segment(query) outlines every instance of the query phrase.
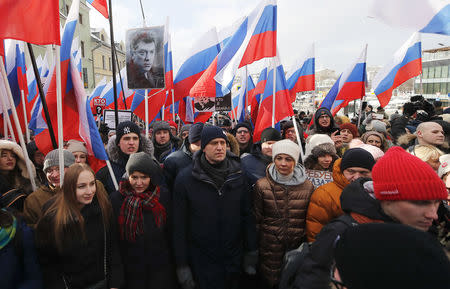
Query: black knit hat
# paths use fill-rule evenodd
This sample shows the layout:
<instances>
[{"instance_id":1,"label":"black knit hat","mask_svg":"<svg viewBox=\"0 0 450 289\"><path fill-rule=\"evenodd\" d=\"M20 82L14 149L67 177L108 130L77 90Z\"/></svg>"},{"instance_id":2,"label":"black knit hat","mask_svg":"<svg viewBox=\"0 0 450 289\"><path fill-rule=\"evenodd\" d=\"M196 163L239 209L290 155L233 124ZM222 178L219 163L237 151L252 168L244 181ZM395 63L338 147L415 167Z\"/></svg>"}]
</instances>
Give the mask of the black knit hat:
<instances>
[{"instance_id":1,"label":"black knit hat","mask_svg":"<svg viewBox=\"0 0 450 289\"><path fill-rule=\"evenodd\" d=\"M277 129L269 127L265 129L264 129L261 134L261 143L263 143L269 141L277 141L281 140L281 136L280 132Z\"/></svg>"},{"instance_id":2,"label":"black knit hat","mask_svg":"<svg viewBox=\"0 0 450 289\"><path fill-rule=\"evenodd\" d=\"M342 158L341 165L341 171L343 171L348 168L353 167L365 168L371 171L374 165L375 165L375 161L372 155L367 151L361 148L353 148L348 150L344 153L344 154Z\"/></svg>"},{"instance_id":3,"label":"black knit hat","mask_svg":"<svg viewBox=\"0 0 450 289\"><path fill-rule=\"evenodd\" d=\"M162 130L166 130L170 133L171 132L169 123L165 121L158 121L154 123L153 130L153 134L155 134L159 131Z\"/></svg>"},{"instance_id":4,"label":"black knit hat","mask_svg":"<svg viewBox=\"0 0 450 289\"><path fill-rule=\"evenodd\" d=\"M203 150L208 143L212 140L218 138L222 138L226 141L227 141L227 137L225 133L220 127L209 125L205 126L204 127L201 134L201 149Z\"/></svg>"},{"instance_id":5,"label":"black knit hat","mask_svg":"<svg viewBox=\"0 0 450 289\"><path fill-rule=\"evenodd\" d=\"M162 173L162 171L160 167L152 157L148 154L144 152L140 152L131 154L125 167L127 173L129 177L133 172L137 171L144 174L149 176L155 184L159 183L160 178Z\"/></svg>"},{"instance_id":6,"label":"black knit hat","mask_svg":"<svg viewBox=\"0 0 450 289\"><path fill-rule=\"evenodd\" d=\"M192 125L189 130L189 143L194 143L200 140L201 138L201 136L204 125L204 124L200 122Z\"/></svg>"},{"instance_id":7,"label":"black knit hat","mask_svg":"<svg viewBox=\"0 0 450 289\"><path fill-rule=\"evenodd\" d=\"M236 135L238 129L242 127L247 128L250 134L254 133L253 132L252 127L248 122L241 122L239 123L238 123L234 129L234 135Z\"/></svg>"},{"instance_id":8,"label":"black knit hat","mask_svg":"<svg viewBox=\"0 0 450 289\"><path fill-rule=\"evenodd\" d=\"M130 133L134 133L138 135L138 136L140 140L140 130L138 126L138 125L133 122L129 121L124 121L126 122L122 122L117 126L116 133L116 146L119 142L123 135Z\"/></svg>"},{"instance_id":9,"label":"black knit hat","mask_svg":"<svg viewBox=\"0 0 450 289\"><path fill-rule=\"evenodd\" d=\"M342 234L336 245L335 254L336 265L345 287L349 289L396 289L400 288L417 289L429 288L438 289L449 289L450 279L450 263L442 248L432 235L402 224L377 224L373 223L350 227Z\"/></svg>"}]
</instances>

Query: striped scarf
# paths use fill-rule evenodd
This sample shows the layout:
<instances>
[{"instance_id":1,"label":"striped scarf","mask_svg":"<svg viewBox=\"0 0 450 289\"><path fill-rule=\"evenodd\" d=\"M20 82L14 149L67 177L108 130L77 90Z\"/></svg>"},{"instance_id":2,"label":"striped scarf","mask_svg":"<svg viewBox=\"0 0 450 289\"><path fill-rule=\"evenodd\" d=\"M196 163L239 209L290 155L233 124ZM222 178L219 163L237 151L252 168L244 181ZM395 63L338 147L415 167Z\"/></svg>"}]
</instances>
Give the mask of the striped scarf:
<instances>
[{"instance_id":1,"label":"striped scarf","mask_svg":"<svg viewBox=\"0 0 450 289\"><path fill-rule=\"evenodd\" d=\"M11 226L7 227L0 227L0 250L4 248L14 237L16 233L17 221L15 217L13 217L13 223Z\"/></svg>"},{"instance_id":2,"label":"striped scarf","mask_svg":"<svg viewBox=\"0 0 450 289\"><path fill-rule=\"evenodd\" d=\"M159 202L160 194L160 189L157 185L152 191L152 184L147 191L139 194L133 190L128 180L124 180L120 184L119 192L125 197L121 207L118 219L119 228L121 240L127 240L132 242L136 242L136 237L141 235L144 233L143 222L143 210L151 210L154 217L155 223L158 228L166 222L166 210L163 205Z\"/></svg>"}]
</instances>

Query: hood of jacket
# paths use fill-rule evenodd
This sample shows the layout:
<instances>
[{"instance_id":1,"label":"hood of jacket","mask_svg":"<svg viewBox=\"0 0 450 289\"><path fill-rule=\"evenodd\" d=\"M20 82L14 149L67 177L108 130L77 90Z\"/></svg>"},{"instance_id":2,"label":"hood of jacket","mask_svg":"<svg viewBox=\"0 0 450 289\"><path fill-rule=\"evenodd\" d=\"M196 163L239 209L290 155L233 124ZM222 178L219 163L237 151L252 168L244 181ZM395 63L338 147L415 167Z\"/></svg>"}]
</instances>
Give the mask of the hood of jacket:
<instances>
[{"instance_id":1,"label":"hood of jacket","mask_svg":"<svg viewBox=\"0 0 450 289\"><path fill-rule=\"evenodd\" d=\"M369 178L359 178L344 188L344 189L340 197L341 207L343 211L349 214L353 212L360 214L367 217L371 219L380 220L387 222L392 222L392 219L385 214L382 209L379 201L375 199L372 180Z\"/></svg>"},{"instance_id":2,"label":"hood of jacket","mask_svg":"<svg viewBox=\"0 0 450 289\"><path fill-rule=\"evenodd\" d=\"M317 133L324 133L328 134L332 132L335 127L336 127L333 115L331 113L328 109L324 108L319 108L314 115L314 132ZM320 126L318 121L322 111L326 111L325 112L330 118L330 125L328 128L324 128Z\"/></svg>"},{"instance_id":3,"label":"hood of jacket","mask_svg":"<svg viewBox=\"0 0 450 289\"><path fill-rule=\"evenodd\" d=\"M228 133L227 134L226 133L227 137L230 147L230 150L234 155L239 156L240 152L240 150L238 142L236 138L232 134Z\"/></svg>"},{"instance_id":4,"label":"hood of jacket","mask_svg":"<svg viewBox=\"0 0 450 289\"><path fill-rule=\"evenodd\" d=\"M113 135L109 140L106 149L110 160L113 162L125 165L128 159L125 160L123 156L124 155L120 150L119 146L115 144L116 136L117 135ZM154 155L154 148L153 143L149 139L142 135L140 137L139 149L138 152L144 151L145 152L149 154L153 157Z\"/></svg>"},{"instance_id":5,"label":"hood of jacket","mask_svg":"<svg viewBox=\"0 0 450 289\"><path fill-rule=\"evenodd\" d=\"M340 167L342 159L342 158L335 160L333 167L333 175L332 173L333 178L333 182L337 185L342 189L351 183L344 177L343 172L342 172Z\"/></svg>"}]
</instances>

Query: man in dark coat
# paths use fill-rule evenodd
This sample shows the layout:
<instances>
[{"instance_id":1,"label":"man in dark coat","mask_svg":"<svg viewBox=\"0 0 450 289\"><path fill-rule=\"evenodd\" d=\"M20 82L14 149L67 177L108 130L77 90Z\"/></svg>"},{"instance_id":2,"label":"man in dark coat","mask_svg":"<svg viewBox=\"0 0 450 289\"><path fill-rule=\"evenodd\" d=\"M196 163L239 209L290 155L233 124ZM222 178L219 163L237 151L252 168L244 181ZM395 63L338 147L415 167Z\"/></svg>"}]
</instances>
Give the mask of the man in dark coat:
<instances>
[{"instance_id":1,"label":"man in dark coat","mask_svg":"<svg viewBox=\"0 0 450 289\"><path fill-rule=\"evenodd\" d=\"M170 126L168 122L164 121L158 121L153 126L153 139L152 137L154 148L154 155L157 160L162 164L167 157L167 156L174 152L178 149L180 139L172 134Z\"/></svg>"},{"instance_id":2,"label":"man in dark coat","mask_svg":"<svg viewBox=\"0 0 450 289\"><path fill-rule=\"evenodd\" d=\"M272 162L272 145L277 141L281 140L281 135L279 131L274 128L269 127L263 130L261 134L261 141L254 144L251 153L244 153L241 157L242 170L243 170L251 186L255 184L257 180L266 176L266 169L268 165Z\"/></svg>"},{"instance_id":3,"label":"man in dark coat","mask_svg":"<svg viewBox=\"0 0 450 289\"><path fill-rule=\"evenodd\" d=\"M330 137L334 133L339 130L335 124L333 116L329 109L322 107L317 110L314 115L314 127L312 130L308 131L308 135L317 134L328 134Z\"/></svg>"},{"instance_id":4,"label":"man in dark coat","mask_svg":"<svg viewBox=\"0 0 450 289\"><path fill-rule=\"evenodd\" d=\"M190 127L189 131L189 135L184 140L182 146L179 150L172 153L165 159L164 164L164 173L167 185L170 191L172 191L176 176L181 172L181 170L191 164L193 155L196 151L200 150L201 142L201 134L203 127L203 123L196 123Z\"/></svg>"},{"instance_id":5,"label":"man in dark coat","mask_svg":"<svg viewBox=\"0 0 450 289\"><path fill-rule=\"evenodd\" d=\"M250 153L253 144L252 133L253 133L252 128L250 123L246 122L239 122L234 129L234 135L239 145L240 156L245 153Z\"/></svg>"},{"instance_id":6,"label":"man in dark coat","mask_svg":"<svg viewBox=\"0 0 450 289\"><path fill-rule=\"evenodd\" d=\"M133 153L143 151L153 156L153 144L145 137L140 135L140 129L136 124L130 121L126 121L119 124L116 131L116 135L111 137L108 142L107 151L114 175L118 184L126 172L125 167L129 157ZM108 169L106 165L96 173L96 178L102 182L109 195L116 190Z\"/></svg>"},{"instance_id":7,"label":"man in dark coat","mask_svg":"<svg viewBox=\"0 0 450 289\"><path fill-rule=\"evenodd\" d=\"M192 288L207 289L213 288L218 289L238 288L241 269L241 263L244 256L244 251L253 253L256 249L256 231L254 218L251 212L250 191L246 180L242 173L238 156L226 151L226 134L217 126L205 126L202 131L201 142L201 150L193 155L193 163L181 171L175 181L173 206L174 222L174 249L178 279L184 289Z\"/></svg>"}]
</instances>

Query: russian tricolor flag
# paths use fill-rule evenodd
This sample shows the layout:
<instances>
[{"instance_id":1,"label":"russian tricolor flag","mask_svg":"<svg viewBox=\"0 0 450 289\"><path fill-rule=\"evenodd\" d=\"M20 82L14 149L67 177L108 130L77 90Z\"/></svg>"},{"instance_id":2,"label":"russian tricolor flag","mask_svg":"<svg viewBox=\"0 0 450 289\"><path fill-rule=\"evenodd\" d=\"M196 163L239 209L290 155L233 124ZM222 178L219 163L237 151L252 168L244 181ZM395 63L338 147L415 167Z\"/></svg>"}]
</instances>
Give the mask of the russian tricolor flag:
<instances>
[{"instance_id":1,"label":"russian tricolor flag","mask_svg":"<svg viewBox=\"0 0 450 289\"><path fill-rule=\"evenodd\" d=\"M107 4L106 0L88 0L86 1L90 4L106 18L108 19L109 17Z\"/></svg>"},{"instance_id":2,"label":"russian tricolor flag","mask_svg":"<svg viewBox=\"0 0 450 289\"><path fill-rule=\"evenodd\" d=\"M275 0L265 0L258 5L249 16L245 18L237 30L229 40L199 80L190 91L190 96L196 97L199 96L222 96L230 92L228 86L232 81L237 70L239 68L252 63L265 57L272 57L276 55L277 6Z\"/></svg>"},{"instance_id":3,"label":"russian tricolor flag","mask_svg":"<svg viewBox=\"0 0 450 289\"><path fill-rule=\"evenodd\" d=\"M290 97L283 67L280 62L277 55L274 59L274 66L276 67L275 98L273 94L274 88L274 69L272 68L268 73L267 81L261 101L260 106L255 124L255 129L253 137L254 141L259 141L263 130L268 127L272 127L272 120L277 123L286 117L293 115L293 109L290 101Z\"/></svg>"},{"instance_id":4,"label":"russian tricolor flag","mask_svg":"<svg viewBox=\"0 0 450 289\"><path fill-rule=\"evenodd\" d=\"M247 108L246 107L248 95L248 79L252 77L248 76L247 77L247 73L242 73L241 78L241 85L237 93L232 99L232 109L234 111L229 113L234 115L238 122L243 122L245 119L245 113Z\"/></svg>"},{"instance_id":5,"label":"russian tricolor flag","mask_svg":"<svg viewBox=\"0 0 450 289\"><path fill-rule=\"evenodd\" d=\"M328 108L334 115L342 108L348 105L349 102L361 98L365 95L366 73L366 66L367 44L364 48L354 63L343 72L325 97L320 106Z\"/></svg>"},{"instance_id":6,"label":"russian tricolor flag","mask_svg":"<svg viewBox=\"0 0 450 289\"><path fill-rule=\"evenodd\" d=\"M256 85L254 89L253 90L253 97L251 103L251 115L252 123L255 124L256 122L257 117L261 101L261 97L264 92L266 86L267 80L267 67L261 71Z\"/></svg>"},{"instance_id":7,"label":"russian tricolor flag","mask_svg":"<svg viewBox=\"0 0 450 289\"><path fill-rule=\"evenodd\" d=\"M450 35L450 5L448 0L378 0L373 2L373 5L370 14L375 18L379 19L392 26L396 26L412 28L423 33L430 33Z\"/></svg>"},{"instance_id":8,"label":"russian tricolor flag","mask_svg":"<svg viewBox=\"0 0 450 289\"><path fill-rule=\"evenodd\" d=\"M422 73L421 49L420 33L415 32L396 52L391 60L377 74L374 78L372 85L374 92L377 96L380 103L381 107L385 107L389 103L394 89L409 79L419 75Z\"/></svg>"},{"instance_id":9,"label":"russian tricolor flag","mask_svg":"<svg viewBox=\"0 0 450 289\"><path fill-rule=\"evenodd\" d=\"M298 92L313 91L315 90L315 63L314 48L314 44L312 44L305 54L305 56L297 60L290 70L286 77L288 79L287 82L288 87L291 97L291 102L295 101L296 95Z\"/></svg>"}]
</instances>

